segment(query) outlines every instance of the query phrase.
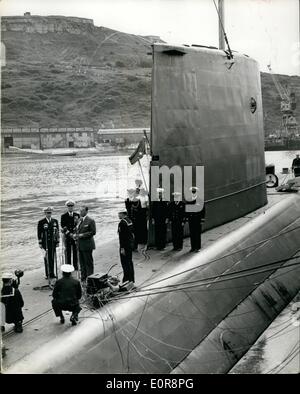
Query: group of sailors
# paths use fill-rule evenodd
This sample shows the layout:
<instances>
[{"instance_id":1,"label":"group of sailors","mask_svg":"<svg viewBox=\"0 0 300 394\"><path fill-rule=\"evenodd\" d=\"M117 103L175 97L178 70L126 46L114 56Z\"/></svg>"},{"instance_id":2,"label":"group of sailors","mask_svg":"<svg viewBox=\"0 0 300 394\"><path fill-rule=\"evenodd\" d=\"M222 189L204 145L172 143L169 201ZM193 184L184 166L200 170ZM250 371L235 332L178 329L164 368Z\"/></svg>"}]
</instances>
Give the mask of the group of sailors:
<instances>
[{"instance_id":1,"label":"group of sailors","mask_svg":"<svg viewBox=\"0 0 300 394\"><path fill-rule=\"evenodd\" d=\"M37 229L38 246L45 251L44 261L46 278L51 282L53 300L52 305L55 315L60 318L60 323L66 322L62 311L66 310L72 312L70 320L72 325L76 325L81 308L79 302L82 295L82 285L86 285L87 278L94 273L93 251L95 247L96 222L88 214L88 206L81 206L79 213L74 212L75 202L69 199L66 204L67 211L61 215L60 226L57 219L52 218L53 208L49 206L44 210L45 217L38 222ZM148 240L149 220L153 224L155 245L158 250L163 250L167 242L167 226L170 221L172 234L173 250L177 251L183 249L184 228L185 222L189 222L189 230L191 242L191 252L198 252L201 247L201 232L202 224L205 219L205 210L204 203L200 204L200 209L189 209L193 206L196 207L198 203L198 187L190 187L191 199L183 202L181 192L174 191L172 201L165 201L163 188L157 188L157 199L151 203L151 211L149 215L149 197L147 192L142 186L142 181L136 181L136 189L128 189L128 196L125 202L125 209L118 213L119 221L118 227L120 260L123 270L123 282L135 282L134 267L132 257L133 252L141 245L147 246ZM11 273L3 273L2 278L1 303L6 309L6 315L1 324L3 331L4 327L3 322L15 324L15 332L22 332L22 325L23 317L22 310L24 303L16 281ZM65 261L61 266L62 278L57 280L53 286L51 280L58 278L56 249L60 244L60 232L62 233L65 251ZM81 280L75 279L72 275L72 271L77 271L77 276Z\"/></svg>"},{"instance_id":2,"label":"group of sailors","mask_svg":"<svg viewBox=\"0 0 300 394\"><path fill-rule=\"evenodd\" d=\"M167 229L169 221L171 225L172 242L174 251L178 251L183 248L184 230L185 223L188 222L191 245L190 252L198 252L201 248L201 240L202 224L205 220L205 208L204 203L199 204L198 187L190 187L191 197L189 200L183 201L181 192L176 191L172 193L172 200L167 202L164 198L164 188L157 188L157 198L151 204L151 213L149 216L149 199L146 190L139 186L134 189L128 189L128 196L125 202L126 211L129 218L132 222L135 241L133 250L137 249L138 244L147 244L148 238L149 219L154 227L154 239L155 247L159 250L163 250L167 242ZM200 209L190 209L191 205L198 208L198 204Z\"/></svg>"}]
</instances>

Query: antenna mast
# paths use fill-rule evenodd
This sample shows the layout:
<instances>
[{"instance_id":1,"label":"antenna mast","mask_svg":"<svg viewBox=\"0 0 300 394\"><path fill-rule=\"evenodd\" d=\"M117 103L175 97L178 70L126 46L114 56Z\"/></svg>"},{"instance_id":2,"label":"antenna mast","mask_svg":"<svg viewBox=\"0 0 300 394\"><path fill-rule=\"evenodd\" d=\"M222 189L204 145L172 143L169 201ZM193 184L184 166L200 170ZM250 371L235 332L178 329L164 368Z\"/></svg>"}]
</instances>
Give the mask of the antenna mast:
<instances>
[{"instance_id":1,"label":"antenna mast","mask_svg":"<svg viewBox=\"0 0 300 394\"><path fill-rule=\"evenodd\" d=\"M219 49L224 50L225 50L225 46L224 29L224 0L218 0L218 4L219 20Z\"/></svg>"}]
</instances>

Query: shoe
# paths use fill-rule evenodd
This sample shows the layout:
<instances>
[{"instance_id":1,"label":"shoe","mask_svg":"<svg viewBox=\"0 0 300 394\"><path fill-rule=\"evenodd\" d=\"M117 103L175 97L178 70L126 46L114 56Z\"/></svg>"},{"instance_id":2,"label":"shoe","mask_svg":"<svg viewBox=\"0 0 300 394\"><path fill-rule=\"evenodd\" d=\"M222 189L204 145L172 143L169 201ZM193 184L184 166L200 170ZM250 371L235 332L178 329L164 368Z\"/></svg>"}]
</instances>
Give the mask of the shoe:
<instances>
[{"instance_id":1,"label":"shoe","mask_svg":"<svg viewBox=\"0 0 300 394\"><path fill-rule=\"evenodd\" d=\"M189 253L194 252L196 250L194 249L190 249Z\"/></svg>"},{"instance_id":2,"label":"shoe","mask_svg":"<svg viewBox=\"0 0 300 394\"><path fill-rule=\"evenodd\" d=\"M72 326L78 325L77 324L76 318L72 315L70 319L70 321L72 324Z\"/></svg>"},{"instance_id":3,"label":"shoe","mask_svg":"<svg viewBox=\"0 0 300 394\"><path fill-rule=\"evenodd\" d=\"M194 252L197 253L201 250L199 249L194 249Z\"/></svg>"},{"instance_id":4,"label":"shoe","mask_svg":"<svg viewBox=\"0 0 300 394\"><path fill-rule=\"evenodd\" d=\"M1 332L5 332L5 326L1 326Z\"/></svg>"},{"instance_id":5,"label":"shoe","mask_svg":"<svg viewBox=\"0 0 300 394\"><path fill-rule=\"evenodd\" d=\"M65 323L65 319L64 316L61 316L60 319L60 323L63 324Z\"/></svg>"},{"instance_id":6,"label":"shoe","mask_svg":"<svg viewBox=\"0 0 300 394\"><path fill-rule=\"evenodd\" d=\"M15 323L14 331L17 333L21 333L23 332L23 328L21 323L17 323L16 325Z\"/></svg>"}]
</instances>

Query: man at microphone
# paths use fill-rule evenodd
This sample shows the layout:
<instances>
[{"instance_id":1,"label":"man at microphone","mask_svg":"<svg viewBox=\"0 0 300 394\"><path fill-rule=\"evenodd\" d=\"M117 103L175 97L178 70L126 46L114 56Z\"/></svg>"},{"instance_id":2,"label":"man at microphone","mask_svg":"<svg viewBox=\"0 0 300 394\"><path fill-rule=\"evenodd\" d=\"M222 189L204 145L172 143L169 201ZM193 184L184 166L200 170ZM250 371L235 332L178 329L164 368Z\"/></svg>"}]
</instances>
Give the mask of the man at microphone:
<instances>
[{"instance_id":1,"label":"man at microphone","mask_svg":"<svg viewBox=\"0 0 300 394\"><path fill-rule=\"evenodd\" d=\"M45 214L45 218L38 222L37 231L38 242L40 248L45 250L45 258L44 258L46 278L50 278L51 279L57 277L54 269L56 254L56 248L59 244L59 228L58 221L52 218L53 207L48 207L43 210Z\"/></svg>"},{"instance_id":2,"label":"man at microphone","mask_svg":"<svg viewBox=\"0 0 300 394\"><path fill-rule=\"evenodd\" d=\"M77 249L75 239L74 241L73 236L76 232L76 226L78 222L80 217L78 213L74 212L74 208L75 202L71 200L67 200L65 204L67 208L67 212L64 213L61 217L61 230L64 236L65 247L66 257L66 264L70 264L73 262L74 269L77 271L78 270L77 253Z\"/></svg>"}]
</instances>

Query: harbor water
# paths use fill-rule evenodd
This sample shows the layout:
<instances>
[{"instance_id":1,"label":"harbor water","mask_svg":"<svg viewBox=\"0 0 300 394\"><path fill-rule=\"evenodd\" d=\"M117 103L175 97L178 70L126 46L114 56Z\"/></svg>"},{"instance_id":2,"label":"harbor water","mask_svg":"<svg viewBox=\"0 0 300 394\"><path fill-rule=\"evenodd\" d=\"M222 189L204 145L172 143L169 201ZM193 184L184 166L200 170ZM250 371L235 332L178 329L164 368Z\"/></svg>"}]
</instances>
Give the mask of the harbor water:
<instances>
[{"instance_id":1,"label":"harbor water","mask_svg":"<svg viewBox=\"0 0 300 394\"><path fill-rule=\"evenodd\" d=\"M16 156L2 156L1 177L1 272L14 270L18 268L27 271L43 266L43 253L38 246L36 230L38 220L43 219L43 208L50 205L54 207L53 217L59 220L61 215L65 210L64 202L68 199L74 199L77 203L77 209L81 205L88 205L90 214L95 220L97 226L96 247L100 248L108 242L117 237L118 211L123 208L127 189L135 187L135 179L145 176L148 185L148 170L149 162L147 156L142 159L142 174L138 165L131 166L127 156L101 156L97 155L84 157L68 156L62 157ZM239 362L230 373L299 373L300 365L299 346L300 342L300 327L292 324L294 311L292 302L262 335L255 344ZM278 151L265 153L266 164L274 164L276 173L281 172L283 168L291 168L292 160L298 152ZM62 260L62 248L60 247L58 255ZM292 175L286 175L286 180Z\"/></svg>"}]
</instances>

